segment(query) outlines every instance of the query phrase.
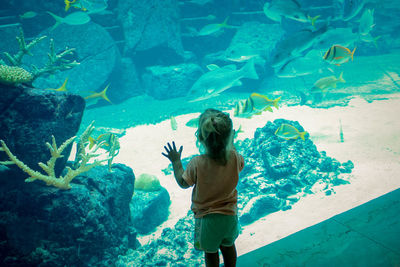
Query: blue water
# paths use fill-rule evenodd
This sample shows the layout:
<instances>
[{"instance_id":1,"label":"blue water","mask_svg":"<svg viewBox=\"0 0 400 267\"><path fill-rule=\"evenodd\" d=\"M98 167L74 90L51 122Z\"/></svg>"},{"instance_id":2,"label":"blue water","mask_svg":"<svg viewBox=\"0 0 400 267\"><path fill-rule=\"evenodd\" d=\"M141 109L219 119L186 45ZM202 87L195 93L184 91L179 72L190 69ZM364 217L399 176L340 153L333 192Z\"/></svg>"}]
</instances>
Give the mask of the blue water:
<instances>
[{"instance_id":1,"label":"blue water","mask_svg":"<svg viewBox=\"0 0 400 267\"><path fill-rule=\"evenodd\" d=\"M33 80L6 85L40 89L38 95L65 86L57 95L75 94L85 99L85 106L74 130L78 137L95 121L92 138L110 143L125 136L126 130L142 125L150 125L177 118L182 115L201 112L208 108L216 108L230 113L232 118L252 118L283 106L304 106L327 109L339 106L347 106L350 100L357 97L371 102L390 98L400 91L399 67L400 58L399 19L400 4L396 1L358 0L286 0L263 1L259 0L173 0L161 1L117 0L35 1L3 1L0 10L0 53L0 65L19 66L33 75ZM173 227L159 228L173 215L169 209L174 192L161 186L158 177L148 178L134 189L132 176L138 181L139 175L132 166L113 167L118 161L119 144L114 149L102 147L102 153L115 156L111 161L104 161L105 170L94 169L73 181L85 188L90 196L74 195L74 189L68 191L72 200L76 198L105 209L108 215L102 215L97 211L93 225L88 226L93 209L77 200L64 208L67 215L74 204L82 213L74 213L77 220L67 226L69 231L78 233L67 239L65 230L46 238L42 231L47 222L57 221L56 213L43 211L56 209L57 205L49 203L23 217L27 220L39 220L30 230L39 234L26 237L29 245L19 248L22 238L28 231L15 214L28 212L20 208L1 207L2 214L14 214L16 222L5 218L1 233L0 262L12 266L199 266L204 263L203 254L193 249L193 219L190 212ZM308 132L300 122L282 119L261 123L252 138L234 141L236 148L247 160L240 178L238 203L240 220L243 228L274 212L291 209L302 197L314 193L313 186L319 183L327 184L321 191L328 197L336 192L334 187L351 183L352 159L341 162L329 156L329 152L319 151L308 134L302 139L297 137L287 140L276 135L276 130L283 124L289 124L301 132ZM116 197L119 193L109 180L107 169L117 181L131 180L120 188L128 189L126 199ZM0 128L1 138L11 147L22 140L12 140L12 133L5 131L8 122ZM62 190L34 181L48 194L54 190L61 194ZM139 244L140 237L148 237L158 231L148 244ZM162 173L172 179L172 166L165 166ZM49 114L39 112L36 119L46 121ZM112 212L116 205L125 205L126 211ZM145 146L153 146L144 136L139 142ZM114 139L105 139L99 135L111 133ZM185 155L183 162L185 166L193 155ZM338 142L344 142L341 124ZM104 188L95 184L104 179ZM20 52L24 42L28 51ZM51 139L36 141L42 145ZM178 124L178 129L192 126ZM52 127L45 129L51 137ZM165 133L153 132L161 138ZM57 232L59 224L52 229ZM243 109L245 103L251 107ZM59 145L65 140L57 140Z\"/></svg>"}]
</instances>

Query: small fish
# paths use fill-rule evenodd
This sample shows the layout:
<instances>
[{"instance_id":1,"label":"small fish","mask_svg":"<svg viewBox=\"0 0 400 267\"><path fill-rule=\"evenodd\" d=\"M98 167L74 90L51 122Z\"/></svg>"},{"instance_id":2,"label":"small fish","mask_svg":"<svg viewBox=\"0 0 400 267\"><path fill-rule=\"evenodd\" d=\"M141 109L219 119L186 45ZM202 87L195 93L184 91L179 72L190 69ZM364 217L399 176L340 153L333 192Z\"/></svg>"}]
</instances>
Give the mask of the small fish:
<instances>
[{"instance_id":1,"label":"small fish","mask_svg":"<svg viewBox=\"0 0 400 267\"><path fill-rule=\"evenodd\" d=\"M226 18L222 23L216 24L209 24L205 26L199 31L198 35L201 36L210 35L219 31L224 28L232 28L232 26L228 25L227 24L228 18Z\"/></svg>"},{"instance_id":2,"label":"small fish","mask_svg":"<svg viewBox=\"0 0 400 267\"><path fill-rule=\"evenodd\" d=\"M109 99L106 94L107 90L108 89L110 84L108 84L103 91L99 92L92 92L92 94L88 96L87 96L83 98L87 100L92 99L94 100L103 99L107 101L112 104L112 103Z\"/></svg>"},{"instance_id":3,"label":"small fish","mask_svg":"<svg viewBox=\"0 0 400 267\"><path fill-rule=\"evenodd\" d=\"M377 41L377 40L381 38L383 36L379 36L373 37L370 33L366 35L360 35L360 40L361 40L368 43L372 42L375 46L377 48L378 48Z\"/></svg>"},{"instance_id":4,"label":"small fish","mask_svg":"<svg viewBox=\"0 0 400 267\"><path fill-rule=\"evenodd\" d=\"M294 58L287 62L281 67L275 70L275 72L278 77L282 77L286 78L291 77L296 77L308 75L319 72L322 73L323 60L321 56L319 51L315 50L312 50L305 55L306 56L301 56Z\"/></svg>"},{"instance_id":5,"label":"small fish","mask_svg":"<svg viewBox=\"0 0 400 267\"><path fill-rule=\"evenodd\" d=\"M273 1L265 3L263 9L266 16L272 20L281 23L282 21L282 17L284 17L304 23L309 22L314 26L316 20L321 16L319 15L312 17L306 14L302 9L299 3L295 0L273 0Z\"/></svg>"},{"instance_id":6,"label":"small fish","mask_svg":"<svg viewBox=\"0 0 400 267\"><path fill-rule=\"evenodd\" d=\"M354 44L358 41L359 35L350 28L329 28L326 32L317 37L317 41L314 43L313 48L315 49L322 50L325 52L327 48L331 46L333 41L336 44L346 47L350 46L354 46Z\"/></svg>"},{"instance_id":7,"label":"small fish","mask_svg":"<svg viewBox=\"0 0 400 267\"><path fill-rule=\"evenodd\" d=\"M104 149L108 151L114 146L113 150L114 149L117 150L120 148L120 144L118 138L116 134L110 132L99 135L95 140L94 138L90 136L89 139L89 149L92 149L93 146L97 144L101 144L101 148Z\"/></svg>"},{"instance_id":8,"label":"small fish","mask_svg":"<svg viewBox=\"0 0 400 267\"><path fill-rule=\"evenodd\" d=\"M56 88L58 89L50 88L46 88L49 90L57 91L61 92L65 91L63 92L67 91L66 86L68 79L68 77L67 77L64 82L61 86L62 87Z\"/></svg>"},{"instance_id":9,"label":"small fish","mask_svg":"<svg viewBox=\"0 0 400 267\"><path fill-rule=\"evenodd\" d=\"M236 139L237 138L239 133L243 133L245 131L242 130L242 126L241 124L237 130L234 130L234 139Z\"/></svg>"},{"instance_id":10,"label":"small fish","mask_svg":"<svg viewBox=\"0 0 400 267\"><path fill-rule=\"evenodd\" d=\"M190 119L185 125L189 127L196 128L198 127L199 121L199 117L195 117L197 118Z\"/></svg>"},{"instance_id":11,"label":"small fish","mask_svg":"<svg viewBox=\"0 0 400 267\"><path fill-rule=\"evenodd\" d=\"M27 12L26 12L18 17L20 17L20 19L28 19L33 18L37 16L37 13L33 11L29 11Z\"/></svg>"},{"instance_id":12,"label":"small fish","mask_svg":"<svg viewBox=\"0 0 400 267\"><path fill-rule=\"evenodd\" d=\"M323 59L330 63L330 64L334 64L338 66L341 64L348 62L351 57L352 62L353 61L353 57L356 49L356 46L352 52L346 47L344 47L340 45L334 45L328 49L323 57Z\"/></svg>"},{"instance_id":13,"label":"small fish","mask_svg":"<svg viewBox=\"0 0 400 267\"><path fill-rule=\"evenodd\" d=\"M47 13L51 15L56 21L56 22L51 29L51 31L53 30L61 24L66 23L64 24L73 25L82 25L87 23L91 20L89 15L87 13L80 11L75 12L70 14L63 18L63 17L58 16L51 12L47 11Z\"/></svg>"},{"instance_id":14,"label":"small fish","mask_svg":"<svg viewBox=\"0 0 400 267\"><path fill-rule=\"evenodd\" d=\"M375 26L374 21L374 9L366 9L362 15L360 20L359 29L359 34L364 36L369 34L373 27Z\"/></svg>"},{"instance_id":15,"label":"small fish","mask_svg":"<svg viewBox=\"0 0 400 267\"><path fill-rule=\"evenodd\" d=\"M306 137L304 137L307 132L300 132L298 129L291 125L284 123L282 124L281 124L275 132L275 135L282 138L286 140L295 139L297 139L299 136L304 142L305 138Z\"/></svg>"},{"instance_id":16,"label":"small fish","mask_svg":"<svg viewBox=\"0 0 400 267\"><path fill-rule=\"evenodd\" d=\"M320 79L316 82L314 84L314 88L313 86L312 90L316 90L319 89L323 91L325 91L330 88L336 88L338 82L346 83L345 82L345 80L343 78L343 72L342 72L339 77L340 78L337 78L334 76L325 77Z\"/></svg>"},{"instance_id":17,"label":"small fish","mask_svg":"<svg viewBox=\"0 0 400 267\"><path fill-rule=\"evenodd\" d=\"M178 127L177 122L174 116L170 116L171 129L175 131L176 131Z\"/></svg>"},{"instance_id":18,"label":"small fish","mask_svg":"<svg viewBox=\"0 0 400 267\"><path fill-rule=\"evenodd\" d=\"M276 108L277 109L279 108L278 103L280 101L281 97L279 97L273 100L269 99L267 96L256 93L252 93L249 98L245 100L241 100L237 102L234 108L234 116L237 117L250 118L254 115L259 115L264 111L268 111L273 112L272 107L272 106Z\"/></svg>"},{"instance_id":19,"label":"small fish","mask_svg":"<svg viewBox=\"0 0 400 267\"><path fill-rule=\"evenodd\" d=\"M259 52L252 48L247 44L243 43L240 43L233 46L228 47L228 48L225 52L225 58L228 60L236 62L241 62L246 61L252 58L258 57L261 56Z\"/></svg>"},{"instance_id":20,"label":"small fish","mask_svg":"<svg viewBox=\"0 0 400 267\"><path fill-rule=\"evenodd\" d=\"M68 0L64 0L65 6L65 11L68 11L72 5L70 4L74 4L77 0L71 0L73 1Z\"/></svg>"}]
</instances>

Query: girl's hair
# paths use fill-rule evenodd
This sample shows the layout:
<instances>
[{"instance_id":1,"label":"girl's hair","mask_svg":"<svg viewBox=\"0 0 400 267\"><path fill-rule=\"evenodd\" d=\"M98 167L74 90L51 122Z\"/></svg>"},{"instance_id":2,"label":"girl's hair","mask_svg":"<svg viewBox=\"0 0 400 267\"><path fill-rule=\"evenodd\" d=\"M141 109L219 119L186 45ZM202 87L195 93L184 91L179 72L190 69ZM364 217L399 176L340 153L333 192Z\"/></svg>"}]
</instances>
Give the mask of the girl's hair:
<instances>
[{"instance_id":1,"label":"girl's hair","mask_svg":"<svg viewBox=\"0 0 400 267\"><path fill-rule=\"evenodd\" d=\"M200 115L199 122L199 126L197 132L196 130L197 141L205 147L207 155L212 158L224 165L226 164L229 158L230 153L229 152L233 146L232 137L233 139L233 125L228 113L225 113L215 109L207 109Z\"/></svg>"}]
</instances>

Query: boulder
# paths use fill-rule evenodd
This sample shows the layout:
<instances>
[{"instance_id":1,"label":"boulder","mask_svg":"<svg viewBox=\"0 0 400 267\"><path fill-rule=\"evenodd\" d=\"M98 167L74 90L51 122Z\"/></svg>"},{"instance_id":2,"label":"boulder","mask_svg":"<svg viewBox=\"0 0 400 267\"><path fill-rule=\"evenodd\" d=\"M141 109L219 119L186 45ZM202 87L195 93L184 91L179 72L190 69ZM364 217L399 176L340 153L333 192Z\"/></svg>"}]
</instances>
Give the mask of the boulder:
<instances>
[{"instance_id":1,"label":"boulder","mask_svg":"<svg viewBox=\"0 0 400 267\"><path fill-rule=\"evenodd\" d=\"M85 102L82 97L66 92L57 92L49 90L30 88L23 86L8 86L0 84L0 93L3 97L0 100L0 139L5 141L11 152L32 169L43 171L38 165L38 162L46 163L51 157L50 152L45 142L52 143L52 135L54 136L58 146L59 146L66 140L76 135L79 129L85 106ZM71 150L71 145L63 151L64 157L57 160L56 165L56 174L59 174L64 168L69 154ZM0 160L9 160L4 153L0 151ZM26 178L27 174L17 169L19 174Z\"/></svg>"},{"instance_id":2,"label":"boulder","mask_svg":"<svg viewBox=\"0 0 400 267\"><path fill-rule=\"evenodd\" d=\"M66 78L68 78L67 89L71 92L87 95L92 91L101 91L107 84L108 80L119 60L120 55L117 47L114 41L106 30L101 26L93 22L90 22L83 25L70 25L62 24L52 31L48 29L42 32L39 36L48 36L31 49L34 56L25 56L23 59L23 64L30 67L32 64L39 68L43 67L47 63L49 50L50 39L54 39L54 45L56 53L60 53L67 48L75 48L73 55L68 56L68 59L75 60L81 64L69 70L59 71L51 75L47 75L37 78L32 85L39 88L59 88L63 83ZM108 92L118 89L111 84Z\"/></svg>"},{"instance_id":3,"label":"boulder","mask_svg":"<svg viewBox=\"0 0 400 267\"><path fill-rule=\"evenodd\" d=\"M0 206L0 262L2 266L105 266L112 265L119 254L125 253L128 248L135 248L138 244L136 233L129 223L130 217L129 203L134 189L134 174L130 168L121 164L114 164L112 173L108 172L108 166L98 166L85 173L76 177L72 182L72 187L69 191L47 186L40 182L35 182L27 184L17 184L5 173L1 173Z\"/></svg>"},{"instance_id":4,"label":"boulder","mask_svg":"<svg viewBox=\"0 0 400 267\"><path fill-rule=\"evenodd\" d=\"M201 68L197 64L189 63L179 64L181 65L169 66L155 66L147 67L145 72L142 76L143 85L146 89L146 93L159 100L167 99L186 96L191 87L195 82L203 73Z\"/></svg>"},{"instance_id":5,"label":"boulder","mask_svg":"<svg viewBox=\"0 0 400 267\"><path fill-rule=\"evenodd\" d=\"M136 52L148 50L157 47L162 47L162 51L157 55L161 56L164 53L170 53L169 49L174 52L176 56L183 56L183 48L180 33L179 10L179 2L176 0L167 0L165 1L153 0L147 1L119 1L117 10L119 19L123 27L124 33L126 40L125 49L125 53L131 54L135 54Z\"/></svg>"},{"instance_id":6,"label":"boulder","mask_svg":"<svg viewBox=\"0 0 400 267\"><path fill-rule=\"evenodd\" d=\"M166 189L161 187L158 191L153 191L135 190L135 192L130 203L131 219L133 225L137 231L141 234L148 234L158 226L168 219L170 202L171 203L169 194Z\"/></svg>"}]
</instances>

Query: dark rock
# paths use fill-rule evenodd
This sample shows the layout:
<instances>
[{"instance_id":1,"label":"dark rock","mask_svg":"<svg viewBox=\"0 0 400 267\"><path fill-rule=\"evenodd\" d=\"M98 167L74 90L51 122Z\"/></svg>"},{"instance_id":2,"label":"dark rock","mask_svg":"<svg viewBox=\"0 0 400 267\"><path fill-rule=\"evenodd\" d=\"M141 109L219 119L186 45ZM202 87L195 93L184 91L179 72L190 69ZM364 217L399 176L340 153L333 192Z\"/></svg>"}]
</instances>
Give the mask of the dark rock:
<instances>
[{"instance_id":1,"label":"dark rock","mask_svg":"<svg viewBox=\"0 0 400 267\"><path fill-rule=\"evenodd\" d=\"M167 99L186 96L191 87L195 82L203 73L200 67L196 64L181 64L179 65L163 67L165 66L155 66L147 67L145 72L142 76L143 83L146 89L147 94L152 96L157 99Z\"/></svg>"},{"instance_id":2,"label":"dark rock","mask_svg":"<svg viewBox=\"0 0 400 267\"><path fill-rule=\"evenodd\" d=\"M183 50L180 33L179 12L179 4L177 0L168 0L164 1L152 0L147 1L119 1L118 6L118 17L123 27L126 40L125 52L129 54L134 54L139 51L148 50L157 47L162 48L165 54L170 52L167 50L172 50L176 56L183 57Z\"/></svg>"},{"instance_id":3,"label":"dark rock","mask_svg":"<svg viewBox=\"0 0 400 267\"><path fill-rule=\"evenodd\" d=\"M130 203L131 218L133 226L137 229L138 233L143 234L148 234L158 226L168 219L170 202L171 204L169 193L165 188L161 188L160 190L156 191L149 192L141 190L136 190L134 194Z\"/></svg>"},{"instance_id":4,"label":"dark rock","mask_svg":"<svg viewBox=\"0 0 400 267\"><path fill-rule=\"evenodd\" d=\"M130 227L130 213L129 206L134 186L134 174L130 168L121 164L114 164L112 173L108 172L108 166L99 166L75 178L72 182L72 190L63 190L46 186L41 181L21 185L10 182L11 178L4 174L0 175L2 186L0 190L0 239L0 259L3 266L5 262L12 266L76 266L103 265L112 265L116 257L130 247L134 249L137 243L135 230Z\"/></svg>"},{"instance_id":5,"label":"dark rock","mask_svg":"<svg viewBox=\"0 0 400 267\"><path fill-rule=\"evenodd\" d=\"M55 136L58 147L66 140L76 135L79 129L85 105L85 101L82 97L68 93L39 89L29 88L22 86L17 87L0 85L0 93L3 97L0 100L0 139L5 141L11 152L32 169L43 171L38 165L39 161L45 163L51 158L50 152L45 142L52 143L51 135ZM64 167L72 147L68 146L63 153L64 157L57 160L56 165L56 173L59 174ZM0 160L9 160L2 151L0 154ZM20 172L18 173L26 178L27 174ZM15 168L12 164L10 167Z\"/></svg>"}]
</instances>

